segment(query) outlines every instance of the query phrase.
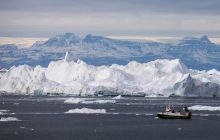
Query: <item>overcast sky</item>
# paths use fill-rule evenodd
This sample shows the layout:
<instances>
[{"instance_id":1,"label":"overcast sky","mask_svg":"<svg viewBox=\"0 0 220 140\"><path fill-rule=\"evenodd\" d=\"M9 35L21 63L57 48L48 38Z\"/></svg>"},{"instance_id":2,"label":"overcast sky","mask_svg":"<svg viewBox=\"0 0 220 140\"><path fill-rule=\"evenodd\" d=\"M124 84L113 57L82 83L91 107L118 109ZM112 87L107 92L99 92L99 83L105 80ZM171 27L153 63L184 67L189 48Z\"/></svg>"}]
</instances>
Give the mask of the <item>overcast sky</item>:
<instances>
[{"instance_id":1,"label":"overcast sky","mask_svg":"<svg viewBox=\"0 0 220 140\"><path fill-rule=\"evenodd\" d=\"M220 0L0 0L0 36L13 37L47 37L66 32L73 32L77 34L83 35L88 33L104 35L115 36L121 35L132 36L199 36L205 34L211 37L220 37Z\"/></svg>"}]
</instances>

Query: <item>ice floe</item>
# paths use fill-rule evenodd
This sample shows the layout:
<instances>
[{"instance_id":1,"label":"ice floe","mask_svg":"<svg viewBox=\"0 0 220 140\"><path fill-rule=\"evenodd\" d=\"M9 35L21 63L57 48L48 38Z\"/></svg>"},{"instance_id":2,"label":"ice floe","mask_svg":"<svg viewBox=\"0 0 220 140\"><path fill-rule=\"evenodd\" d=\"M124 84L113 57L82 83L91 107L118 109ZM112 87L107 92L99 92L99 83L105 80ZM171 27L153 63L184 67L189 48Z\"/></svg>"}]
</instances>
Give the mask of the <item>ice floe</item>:
<instances>
[{"instance_id":1,"label":"ice floe","mask_svg":"<svg viewBox=\"0 0 220 140\"><path fill-rule=\"evenodd\" d=\"M0 121L5 121L3 122L8 121L19 121L17 118L13 117L1 117Z\"/></svg>"},{"instance_id":2,"label":"ice floe","mask_svg":"<svg viewBox=\"0 0 220 140\"><path fill-rule=\"evenodd\" d=\"M116 103L116 101L111 99L110 100L106 99L91 99L77 98L69 98L65 100L64 103L69 104L80 104L78 103L83 104L112 104Z\"/></svg>"},{"instance_id":3,"label":"ice floe","mask_svg":"<svg viewBox=\"0 0 220 140\"><path fill-rule=\"evenodd\" d=\"M112 98L113 99L121 99L123 97L120 95L117 96Z\"/></svg>"},{"instance_id":4,"label":"ice floe","mask_svg":"<svg viewBox=\"0 0 220 140\"><path fill-rule=\"evenodd\" d=\"M77 104L82 102L83 101L85 100L81 98L69 98L65 100L64 103L71 104Z\"/></svg>"},{"instance_id":5,"label":"ice floe","mask_svg":"<svg viewBox=\"0 0 220 140\"><path fill-rule=\"evenodd\" d=\"M8 110L0 110L0 115L4 115L8 113L5 113L9 111Z\"/></svg>"},{"instance_id":6,"label":"ice floe","mask_svg":"<svg viewBox=\"0 0 220 140\"><path fill-rule=\"evenodd\" d=\"M86 104L114 104L117 102L114 100L87 100L86 102L86 100L81 103Z\"/></svg>"},{"instance_id":7,"label":"ice floe","mask_svg":"<svg viewBox=\"0 0 220 140\"><path fill-rule=\"evenodd\" d=\"M104 109L97 109L83 108L79 109L81 108L77 108L75 109L71 109L66 112L63 113L72 113L87 114L102 114L106 113L106 110Z\"/></svg>"},{"instance_id":8,"label":"ice floe","mask_svg":"<svg viewBox=\"0 0 220 140\"><path fill-rule=\"evenodd\" d=\"M195 110L204 111L220 111L220 106L206 106L198 105L194 105L196 106L187 107L191 110Z\"/></svg>"}]
</instances>

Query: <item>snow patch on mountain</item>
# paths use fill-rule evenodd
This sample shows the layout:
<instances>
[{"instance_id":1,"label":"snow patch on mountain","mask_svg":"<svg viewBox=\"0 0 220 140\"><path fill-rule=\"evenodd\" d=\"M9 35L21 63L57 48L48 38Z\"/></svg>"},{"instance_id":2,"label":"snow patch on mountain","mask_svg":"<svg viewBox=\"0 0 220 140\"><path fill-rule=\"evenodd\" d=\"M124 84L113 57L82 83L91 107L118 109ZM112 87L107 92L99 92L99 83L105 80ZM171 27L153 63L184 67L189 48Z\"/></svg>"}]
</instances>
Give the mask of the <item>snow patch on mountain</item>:
<instances>
[{"instance_id":1,"label":"snow patch on mountain","mask_svg":"<svg viewBox=\"0 0 220 140\"><path fill-rule=\"evenodd\" d=\"M212 45L213 43L209 40L208 36L204 35L200 38L192 37L185 37L184 39L180 40L179 45L194 45L192 44L197 45L201 45L199 44L206 45Z\"/></svg>"},{"instance_id":2,"label":"snow patch on mountain","mask_svg":"<svg viewBox=\"0 0 220 140\"><path fill-rule=\"evenodd\" d=\"M41 44L41 46L56 47L69 47L73 45L79 44L81 42L81 38L76 35L72 33L66 33L63 35L58 35L54 37L51 38L45 42L43 43L45 44Z\"/></svg>"}]
</instances>

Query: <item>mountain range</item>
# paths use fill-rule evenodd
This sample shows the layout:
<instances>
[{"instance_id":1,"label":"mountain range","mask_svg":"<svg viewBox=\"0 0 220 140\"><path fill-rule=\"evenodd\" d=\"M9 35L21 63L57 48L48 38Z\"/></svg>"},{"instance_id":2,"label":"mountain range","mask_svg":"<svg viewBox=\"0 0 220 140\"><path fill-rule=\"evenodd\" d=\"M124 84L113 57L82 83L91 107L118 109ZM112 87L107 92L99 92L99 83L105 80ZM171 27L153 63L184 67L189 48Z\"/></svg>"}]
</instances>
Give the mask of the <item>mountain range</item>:
<instances>
[{"instance_id":1,"label":"mountain range","mask_svg":"<svg viewBox=\"0 0 220 140\"><path fill-rule=\"evenodd\" d=\"M177 43L148 42L130 41L121 40L115 39L111 39L106 37L89 34L84 37L80 37L72 33L66 33L61 35L57 35L48 39L47 41L38 41L28 48L20 48L13 44L0 45L0 68L9 68L14 65L18 65L25 64L32 66L40 65L45 67L48 66L49 62L59 60L63 58L64 54L68 51L70 56L70 59L75 60L80 59L84 61L89 64L98 66L102 65L106 65L119 64L124 65L132 61L136 61L140 63L144 63L152 61L158 59L180 59L188 68L193 69L204 70L215 69L220 70L220 46L216 44L211 42L207 36L203 36L199 38L191 37L186 37L182 39Z\"/></svg>"}]
</instances>

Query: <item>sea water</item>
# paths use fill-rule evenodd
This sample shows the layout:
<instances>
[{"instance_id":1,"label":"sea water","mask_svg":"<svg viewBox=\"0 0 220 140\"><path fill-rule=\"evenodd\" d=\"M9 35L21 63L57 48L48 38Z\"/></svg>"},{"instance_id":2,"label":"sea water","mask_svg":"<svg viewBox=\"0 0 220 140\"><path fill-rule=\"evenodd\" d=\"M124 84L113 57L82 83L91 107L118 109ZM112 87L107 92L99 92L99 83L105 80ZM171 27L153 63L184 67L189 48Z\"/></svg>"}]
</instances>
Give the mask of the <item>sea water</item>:
<instances>
[{"instance_id":1,"label":"sea water","mask_svg":"<svg viewBox=\"0 0 220 140\"><path fill-rule=\"evenodd\" d=\"M0 120L7 120L5 121L0 121L0 136L1 140L7 139L20 140L20 139L24 140L39 139L43 140L54 139L63 140L67 139L74 140L86 139L93 140L140 140L145 139L160 140L164 139L193 140L197 139L204 140L210 139L217 140L220 138L220 111L216 110L208 110L212 107L216 107L220 106L220 98L183 98L179 97L165 98L128 97L113 98L111 97L77 97L55 96L27 96L5 95L0 97ZM190 107L198 105L203 106L209 106L209 108L201 110L191 110L192 114L192 120L167 120L161 119L156 116L156 113L164 110L166 105L170 105L174 107L176 111L180 110L185 106ZM68 100L74 102L64 102Z\"/></svg>"}]
</instances>

